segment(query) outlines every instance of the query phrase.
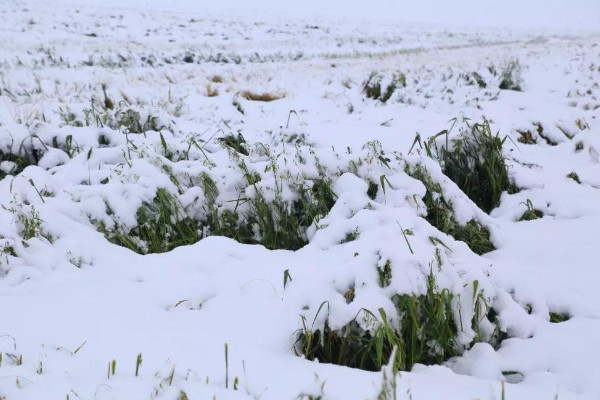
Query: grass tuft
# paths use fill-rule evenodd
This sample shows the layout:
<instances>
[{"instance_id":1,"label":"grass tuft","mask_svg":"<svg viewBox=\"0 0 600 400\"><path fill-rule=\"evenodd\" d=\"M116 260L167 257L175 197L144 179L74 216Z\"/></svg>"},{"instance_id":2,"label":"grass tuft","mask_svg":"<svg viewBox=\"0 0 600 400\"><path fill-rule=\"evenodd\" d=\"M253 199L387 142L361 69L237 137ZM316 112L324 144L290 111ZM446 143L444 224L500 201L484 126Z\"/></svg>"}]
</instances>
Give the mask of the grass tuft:
<instances>
[{"instance_id":1,"label":"grass tuft","mask_svg":"<svg viewBox=\"0 0 600 400\"><path fill-rule=\"evenodd\" d=\"M130 249L140 254L157 253L167 252L179 246L193 244L201 239L202 235L197 222L187 216L181 203L172 195L165 190L160 188L152 202L143 203L136 213L137 225L128 231L118 227L109 231L101 221L98 228L110 242Z\"/></svg>"},{"instance_id":2,"label":"grass tuft","mask_svg":"<svg viewBox=\"0 0 600 400\"><path fill-rule=\"evenodd\" d=\"M437 149L437 155L441 163L443 172L476 204L487 214L499 205L501 194L505 191L516 192L516 188L511 182L508 175L508 169L502 149L507 137L502 138L497 134L492 133L489 121L485 120L481 123L477 123L473 125L467 125L468 130L462 132L461 136L457 139L452 140L452 149L445 146Z\"/></svg>"},{"instance_id":3,"label":"grass tuft","mask_svg":"<svg viewBox=\"0 0 600 400\"><path fill-rule=\"evenodd\" d=\"M551 323L559 323L567 321L570 318L569 315L565 314L558 313L554 312L550 312L549 314Z\"/></svg>"},{"instance_id":4,"label":"grass tuft","mask_svg":"<svg viewBox=\"0 0 600 400\"><path fill-rule=\"evenodd\" d=\"M396 294L392 298L397 314L392 318L388 318L383 308L379 309L378 316L363 308L354 319L340 329L332 329L327 319L322 329L314 329L314 323L310 328L303 317L303 326L297 333L295 351L308 359L372 371L380 371L394 353L393 366L398 370L410 370L414 364L419 363L428 365L440 364L446 360L461 353L463 349L456 340L460 329L456 326L453 305L453 294L447 289L438 289L434 275L430 274L427 278L427 293L422 295L406 294ZM489 309L481 293L475 297L475 310ZM475 331L479 331L480 313L476 312L471 324ZM317 313L321 312L327 303L323 303Z\"/></svg>"},{"instance_id":5,"label":"grass tuft","mask_svg":"<svg viewBox=\"0 0 600 400\"><path fill-rule=\"evenodd\" d=\"M500 74L501 80L499 84L499 88L503 90L507 90L522 91L522 78L521 76L522 72L522 68L518 60L511 60L505 65Z\"/></svg>"},{"instance_id":6,"label":"grass tuft","mask_svg":"<svg viewBox=\"0 0 600 400\"><path fill-rule=\"evenodd\" d=\"M305 186L301 185L296 188L297 199L291 202L284 201L278 193L273 200L268 200L261 188L257 185L258 181L255 176L249 173L246 167L246 175L249 185L254 188L255 196L245 200L249 206L249 211L239 214L233 211L225 211L219 214L215 211L212 223L216 234L230 237L241 243L254 244L261 244L270 249L282 249L295 250L299 249L307 244L306 230L312 223L328 213L333 206L336 198L331 187L331 181L324 179L312 181L312 186Z\"/></svg>"},{"instance_id":7,"label":"grass tuft","mask_svg":"<svg viewBox=\"0 0 600 400\"><path fill-rule=\"evenodd\" d=\"M137 225L130 229L118 226L108 229L103 222L94 222L109 241L142 254L167 252L179 246L193 244L206 235L218 235L228 237L245 244L261 244L269 249L297 250L309 243L306 233L308 228L329 212L336 200L330 180L324 177L308 181L303 184L291 185L290 188L295 196L294 200L284 200L281 193L283 182L276 180L274 198L266 189L259 185L260 175L251 172L242 160L237 166L243 171L248 187L240 189L235 207L231 209L217 203L219 191L215 182L206 172L200 176L200 185L204 188L205 201L204 205L205 215L197 220L189 217L181 203L164 189L159 189L153 201L143 203L136 213ZM359 233L355 230L352 234L356 240Z\"/></svg>"},{"instance_id":8,"label":"grass tuft","mask_svg":"<svg viewBox=\"0 0 600 400\"><path fill-rule=\"evenodd\" d=\"M454 217L451 203L444 198L441 186L436 182L434 182L426 168L421 165L417 165L411 169L407 166L406 171L410 176L421 181L426 186L426 193L423 200L427 208L427 213L426 220L439 230L453 237L457 240L465 242L471 249L475 253L480 255L495 250L495 246L491 243L489 230L474 219L468 221L466 225L460 225Z\"/></svg>"},{"instance_id":9,"label":"grass tuft","mask_svg":"<svg viewBox=\"0 0 600 400\"><path fill-rule=\"evenodd\" d=\"M379 185L376 183L370 180L369 179L368 186L367 195L368 195L370 199L375 200L376 197L379 189Z\"/></svg>"},{"instance_id":10,"label":"grass tuft","mask_svg":"<svg viewBox=\"0 0 600 400\"><path fill-rule=\"evenodd\" d=\"M520 137L516 140L519 142L525 144L536 144L537 142L533 135L533 133L529 130L519 130L517 131L520 135Z\"/></svg>"},{"instance_id":11,"label":"grass tuft","mask_svg":"<svg viewBox=\"0 0 600 400\"><path fill-rule=\"evenodd\" d=\"M391 268L391 264L390 260L386 260L384 264L381 266L377 266L378 281L380 288L384 288L390 285L391 283L392 275Z\"/></svg>"},{"instance_id":12,"label":"grass tuft","mask_svg":"<svg viewBox=\"0 0 600 400\"><path fill-rule=\"evenodd\" d=\"M245 149L246 142L243 136L239 132L237 136L230 134L222 138L218 139L222 144L232 149L241 154L246 155L250 154L246 148Z\"/></svg>"},{"instance_id":13,"label":"grass tuft","mask_svg":"<svg viewBox=\"0 0 600 400\"><path fill-rule=\"evenodd\" d=\"M367 98L378 100L383 103L386 103L397 89L402 87L406 87L406 76L402 73L394 74L390 82L385 85L385 90L382 85L383 79L381 75L373 71L363 84L363 92Z\"/></svg>"},{"instance_id":14,"label":"grass tuft","mask_svg":"<svg viewBox=\"0 0 600 400\"><path fill-rule=\"evenodd\" d=\"M543 212L533 207L533 204L529 198L525 203L527 209L524 214L523 214L519 220L520 221L529 221L538 219L543 217L544 216Z\"/></svg>"},{"instance_id":15,"label":"grass tuft","mask_svg":"<svg viewBox=\"0 0 600 400\"><path fill-rule=\"evenodd\" d=\"M567 175L565 176L573 180L578 184L582 184L581 183L580 179L578 175L574 170Z\"/></svg>"}]
</instances>

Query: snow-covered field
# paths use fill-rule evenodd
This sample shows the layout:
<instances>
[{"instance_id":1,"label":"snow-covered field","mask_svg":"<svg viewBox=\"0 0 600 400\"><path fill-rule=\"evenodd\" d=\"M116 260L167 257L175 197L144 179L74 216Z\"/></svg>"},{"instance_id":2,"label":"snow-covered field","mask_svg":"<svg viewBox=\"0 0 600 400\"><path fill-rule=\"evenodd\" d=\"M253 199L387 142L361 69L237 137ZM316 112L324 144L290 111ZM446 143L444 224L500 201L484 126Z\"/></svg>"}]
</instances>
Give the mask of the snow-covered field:
<instances>
[{"instance_id":1,"label":"snow-covered field","mask_svg":"<svg viewBox=\"0 0 600 400\"><path fill-rule=\"evenodd\" d=\"M337 19L330 10L321 16L267 13L181 2L174 6L162 3L43 1L0 1L0 399L417 399L600 399L600 105L600 30L593 30L600 7L577 1L563 22L581 19L581 26L482 27L465 17L456 25L360 16L360 7ZM307 333L327 328L340 333L350 326L364 338L409 324L396 302L399 297L420 299L431 293L451 295L445 317L453 330L453 354L444 353L438 340L419 330L415 338L437 362L371 372L299 357ZM469 126L488 127L500 138L511 184L488 214L443 173L443 160L435 151L472 132ZM431 220L430 201L444 203L455 227L471 224L490 236L487 250L473 250L452 231L443 232Z\"/></svg>"}]
</instances>

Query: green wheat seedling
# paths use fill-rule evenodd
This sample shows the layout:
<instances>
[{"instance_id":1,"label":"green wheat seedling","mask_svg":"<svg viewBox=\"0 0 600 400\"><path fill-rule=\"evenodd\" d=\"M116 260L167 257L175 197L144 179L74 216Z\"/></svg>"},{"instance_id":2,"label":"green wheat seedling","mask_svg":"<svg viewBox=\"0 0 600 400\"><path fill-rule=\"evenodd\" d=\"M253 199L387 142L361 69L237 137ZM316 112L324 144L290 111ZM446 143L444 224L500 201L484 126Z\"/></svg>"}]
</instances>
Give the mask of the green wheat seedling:
<instances>
[{"instance_id":1,"label":"green wheat seedling","mask_svg":"<svg viewBox=\"0 0 600 400\"><path fill-rule=\"evenodd\" d=\"M0 179L2 179L8 175L16 175L23 171L27 167L31 165L37 165L47 148L46 144L34 133L23 139L18 147L18 151L14 152L13 150L14 140L11 134L11 142L3 149L0 148L0 162L6 162L10 167L8 171L0 170ZM29 145L25 142L29 139Z\"/></svg>"},{"instance_id":2,"label":"green wheat seedling","mask_svg":"<svg viewBox=\"0 0 600 400\"><path fill-rule=\"evenodd\" d=\"M27 211L25 210L23 204L16 204L14 200L10 202L13 204L11 208L7 208L2 205L2 208L12 213L16 218L20 233L24 240L28 240L33 238L42 236L42 227L43 221L40 217L39 214L33 205L29 206Z\"/></svg>"},{"instance_id":3,"label":"green wheat seedling","mask_svg":"<svg viewBox=\"0 0 600 400\"><path fill-rule=\"evenodd\" d=\"M571 179L577 183L577 184L581 184L581 181L578 175L574 170L567 175L565 176L570 179Z\"/></svg>"},{"instance_id":4,"label":"green wheat seedling","mask_svg":"<svg viewBox=\"0 0 600 400\"><path fill-rule=\"evenodd\" d=\"M549 315L551 324L552 323L559 323L567 321L570 318L568 314L563 314L555 312L550 312Z\"/></svg>"},{"instance_id":5,"label":"green wheat seedling","mask_svg":"<svg viewBox=\"0 0 600 400\"><path fill-rule=\"evenodd\" d=\"M529 221L538 219L543 217L543 212L539 210L534 208L533 204L530 199L527 199L525 203L522 203L526 205L527 209L524 214L523 214L519 220L520 221Z\"/></svg>"},{"instance_id":6,"label":"green wheat seedling","mask_svg":"<svg viewBox=\"0 0 600 400\"><path fill-rule=\"evenodd\" d=\"M408 242L407 234L412 235L412 231L403 229L401 225L400 225L398 221L396 221L401 230L401 231L406 243L411 254L414 254L414 252L411 246L409 240Z\"/></svg>"},{"instance_id":7,"label":"green wheat seedling","mask_svg":"<svg viewBox=\"0 0 600 400\"><path fill-rule=\"evenodd\" d=\"M139 373L140 368L142 364L142 353L138 354L136 359L135 376L137 377Z\"/></svg>"},{"instance_id":8,"label":"green wheat seedling","mask_svg":"<svg viewBox=\"0 0 600 400\"><path fill-rule=\"evenodd\" d=\"M115 375L116 373L116 360L113 359L113 360L108 363L107 374L107 379L110 379L110 377Z\"/></svg>"},{"instance_id":9,"label":"green wheat seedling","mask_svg":"<svg viewBox=\"0 0 600 400\"><path fill-rule=\"evenodd\" d=\"M356 240L360 236L360 232L358 228L358 227L352 231L346 234L344 238L340 242L340 244L348 243Z\"/></svg>"},{"instance_id":10,"label":"green wheat seedling","mask_svg":"<svg viewBox=\"0 0 600 400\"><path fill-rule=\"evenodd\" d=\"M501 79L499 84L499 88L503 90L507 90L522 91L522 67L518 60L511 60L504 66L500 74Z\"/></svg>"},{"instance_id":11,"label":"green wheat seedling","mask_svg":"<svg viewBox=\"0 0 600 400\"><path fill-rule=\"evenodd\" d=\"M302 328L298 331L294 349L298 354L302 354L308 359L372 371L378 371L384 366L384 362L394 356L392 363L396 370L410 370L416 362L428 365L439 364L448 359L461 353L463 349L457 342L457 337L460 327L456 326L453 305L453 294L447 289L439 289L436 284L434 275L430 274L427 278L427 293L422 295L406 294L397 294L392 297L397 313L394 319L398 321L392 326L388 317L383 309L379 309L377 315L363 308L353 320L341 328L335 330L331 328L327 319L323 327L319 329L314 328L315 321L321 311L329 312L328 303L324 302L319 308L310 328L305 318L302 318ZM477 292L474 306L477 312L470 323L477 333L479 324L491 311L482 295ZM365 329L358 319L360 316L369 328Z\"/></svg>"},{"instance_id":12,"label":"green wheat seedling","mask_svg":"<svg viewBox=\"0 0 600 400\"><path fill-rule=\"evenodd\" d=\"M27 180L34 189L43 203L45 203L45 201L41 193L36 186L32 179L31 178Z\"/></svg>"},{"instance_id":13,"label":"green wheat seedling","mask_svg":"<svg viewBox=\"0 0 600 400\"><path fill-rule=\"evenodd\" d=\"M289 129L290 118L293 113L298 119L300 118L297 112L297 111L292 109L292 110L289 111L287 120L286 125L286 129Z\"/></svg>"},{"instance_id":14,"label":"green wheat seedling","mask_svg":"<svg viewBox=\"0 0 600 400\"><path fill-rule=\"evenodd\" d=\"M443 173L449 178L478 206L487 213L499 205L501 194L506 191L515 193L516 189L509 179L508 168L502 150L504 144L508 136L502 138L497 134L493 134L488 120L484 119L482 123L477 123L470 126L466 120L467 129L463 130L460 137L452 140L452 148L447 144L437 149L437 157L441 164Z\"/></svg>"},{"instance_id":15,"label":"green wheat seedling","mask_svg":"<svg viewBox=\"0 0 600 400\"><path fill-rule=\"evenodd\" d=\"M393 187L386 176L385 175L381 175L380 178L380 182L382 190L385 197L386 191L386 183L392 190L394 189ZM388 167L389 169L389 166Z\"/></svg>"},{"instance_id":16,"label":"green wheat seedling","mask_svg":"<svg viewBox=\"0 0 600 400\"><path fill-rule=\"evenodd\" d=\"M21 366L23 362L23 358L22 354L4 353L5 356L16 366ZM1 358L0 360L1 362Z\"/></svg>"},{"instance_id":17,"label":"green wheat seedling","mask_svg":"<svg viewBox=\"0 0 600 400\"><path fill-rule=\"evenodd\" d=\"M469 221L464 225L459 224L454 216L454 212L451 203L445 199L442 189L440 184L434 181L425 167L420 164L412 167L407 165L404 172L423 183L426 189L426 193L423 200L427 209L427 213L426 220L438 230L451 236L456 240L463 241L470 247L473 252L480 255L494 250L495 246L491 243L489 230L474 219ZM444 247L449 248L444 243Z\"/></svg>"},{"instance_id":18,"label":"green wheat seedling","mask_svg":"<svg viewBox=\"0 0 600 400\"><path fill-rule=\"evenodd\" d=\"M69 157L70 158L72 158L81 151L81 147L76 143L74 145L72 135L67 135L65 139L64 145L60 145L58 142L56 137L53 138L53 147L60 149L63 149Z\"/></svg>"},{"instance_id":19,"label":"green wheat seedling","mask_svg":"<svg viewBox=\"0 0 600 400\"><path fill-rule=\"evenodd\" d=\"M108 127L112 129L130 133L144 133L150 131L154 131L158 132L169 127L160 124L158 116L148 115L144 118L141 113L133 108L127 100L121 100L115 105L112 99L108 98L104 92L104 99L100 102L93 96L88 108L83 109L83 115L81 119L67 107L59 110L60 117L64 125L77 127L90 126L94 126L99 128Z\"/></svg>"},{"instance_id":20,"label":"green wheat seedling","mask_svg":"<svg viewBox=\"0 0 600 400\"><path fill-rule=\"evenodd\" d=\"M172 161L173 161L174 153L170 150L162 133L159 133L159 135L161 143L163 149L163 153L166 158Z\"/></svg>"},{"instance_id":21,"label":"green wheat seedling","mask_svg":"<svg viewBox=\"0 0 600 400\"><path fill-rule=\"evenodd\" d=\"M376 197L379 189L379 185L371 180L370 181L369 179L368 184L367 194L371 200L375 200Z\"/></svg>"},{"instance_id":22,"label":"green wheat seedling","mask_svg":"<svg viewBox=\"0 0 600 400\"><path fill-rule=\"evenodd\" d=\"M372 72L363 84L363 94L368 98L378 100L382 103L386 103L392 96L396 90L396 89L406 87L406 76L402 73L394 74L392 78L385 88L383 88L382 83L383 78L378 72Z\"/></svg>"},{"instance_id":23,"label":"green wheat seedling","mask_svg":"<svg viewBox=\"0 0 600 400\"><path fill-rule=\"evenodd\" d=\"M225 386L227 390L229 383L229 371L228 352L228 345L226 342L224 345L225 365Z\"/></svg>"},{"instance_id":24,"label":"green wheat seedling","mask_svg":"<svg viewBox=\"0 0 600 400\"><path fill-rule=\"evenodd\" d=\"M239 197L237 203L247 203L248 210L241 214L237 212L237 207L233 210L226 210L220 213L215 210L211 223L212 228L216 234L230 237L242 243L259 243L270 249L283 249L296 250L307 244L306 229L314 222L318 222L321 217L327 214L335 202L335 195L331 187L331 181L325 178L312 181L312 186L302 185L291 185L298 199L290 202L283 200L281 194L283 183L278 175L273 161L271 169L275 177L275 183L274 187L275 195L273 200L268 200L263 188L258 185L261 176L251 172L243 161L238 164L249 187L253 187L254 197ZM258 237L254 231L253 226L258 227Z\"/></svg>"},{"instance_id":25,"label":"green wheat seedling","mask_svg":"<svg viewBox=\"0 0 600 400\"><path fill-rule=\"evenodd\" d=\"M103 223L99 223L99 228L109 241L132 250L140 254L157 253L167 252L177 247L195 243L200 240L202 236L199 232L199 227L197 222L186 215L185 210L178 199L161 187L151 203L144 203L136 212L137 225L125 233L118 228L111 230L106 229Z\"/></svg>"},{"instance_id":26,"label":"green wheat seedling","mask_svg":"<svg viewBox=\"0 0 600 400\"><path fill-rule=\"evenodd\" d=\"M391 264L390 260L386 260L384 264L381 266L377 266L376 271L377 269L379 287L383 288L389 286L391 283L392 275Z\"/></svg>"},{"instance_id":27,"label":"green wheat seedling","mask_svg":"<svg viewBox=\"0 0 600 400\"><path fill-rule=\"evenodd\" d=\"M176 368L176 366L174 366L171 371L170 375L168 376L167 381L169 386L172 386L175 374Z\"/></svg>"},{"instance_id":28,"label":"green wheat seedling","mask_svg":"<svg viewBox=\"0 0 600 400\"><path fill-rule=\"evenodd\" d=\"M249 155L249 153L245 146L246 146L246 142L243 136L239 132L237 136L230 134L222 138L217 139L222 143L222 145L227 147L235 151L240 154L245 155Z\"/></svg>"},{"instance_id":29,"label":"green wheat seedling","mask_svg":"<svg viewBox=\"0 0 600 400\"><path fill-rule=\"evenodd\" d=\"M283 279L283 288L285 291L287 284L293 280L289 272L289 269L285 269L287 270L284 270Z\"/></svg>"}]
</instances>

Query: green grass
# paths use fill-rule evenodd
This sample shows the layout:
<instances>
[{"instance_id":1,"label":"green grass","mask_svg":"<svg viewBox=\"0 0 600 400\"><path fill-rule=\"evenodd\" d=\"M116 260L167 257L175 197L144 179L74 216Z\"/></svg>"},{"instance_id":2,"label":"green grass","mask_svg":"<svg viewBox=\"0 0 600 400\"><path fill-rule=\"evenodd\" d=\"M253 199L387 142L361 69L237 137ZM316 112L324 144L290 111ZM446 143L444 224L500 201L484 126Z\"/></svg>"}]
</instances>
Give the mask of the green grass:
<instances>
[{"instance_id":1,"label":"green grass","mask_svg":"<svg viewBox=\"0 0 600 400\"><path fill-rule=\"evenodd\" d=\"M522 80L522 68L518 60L511 60L503 67L500 73L500 79L499 88L503 90L507 90L522 91L522 86L521 88Z\"/></svg>"},{"instance_id":2,"label":"green grass","mask_svg":"<svg viewBox=\"0 0 600 400\"><path fill-rule=\"evenodd\" d=\"M376 197L379 189L379 185L376 183L370 180L369 179L368 186L367 195L368 195L370 199L375 200Z\"/></svg>"},{"instance_id":3,"label":"green grass","mask_svg":"<svg viewBox=\"0 0 600 400\"><path fill-rule=\"evenodd\" d=\"M303 326L297 333L295 351L308 359L372 371L379 371L389 361L393 348L397 349L393 363L396 370L410 370L414 364L419 363L428 365L439 364L448 359L461 353L463 348L457 344L458 327L456 326L453 305L453 294L447 289L439 289L436 284L434 275L427 275L427 293L422 295L406 294L397 294L392 297L397 314L392 318L396 321L393 326L383 309L379 309L377 315L363 308L354 319L340 329L332 329L327 320L322 329L315 329L303 318ZM475 310L490 310L480 292L475 294ZM487 316L478 311L471 322L473 328L478 331L479 322ZM372 328L365 330L359 322L359 316ZM317 315L329 306L324 302L318 311Z\"/></svg>"},{"instance_id":4,"label":"green grass","mask_svg":"<svg viewBox=\"0 0 600 400\"><path fill-rule=\"evenodd\" d=\"M392 276L391 271L391 264L390 260L386 260L385 263L384 262L382 266L377 266L378 283L381 288L384 288L390 285Z\"/></svg>"},{"instance_id":5,"label":"green grass","mask_svg":"<svg viewBox=\"0 0 600 400\"><path fill-rule=\"evenodd\" d=\"M108 230L104 223L95 223L109 241L142 254L167 252L179 246L192 244L198 241L205 235L216 235L228 237L245 244L260 244L269 249L298 250L308 243L306 232L309 226L327 214L337 199L331 187L331 181L324 177L313 180L308 183L292 187L297 199L285 202L277 191L274 199L268 201L263 188L258 185L261 176L250 172L244 162L240 162L238 166L244 174L248 187L253 188L253 197L246 196L244 188L240 190L233 210L217 203L218 189L213 179L205 172L201 177L201 184L204 190L206 218L195 220L189 217L177 197L160 188L152 202L143 203L136 213L137 225L129 230L118 226ZM281 190L282 182L277 182L275 191Z\"/></svg>"},{"instance_id":6,"label":"green grass","mask_svg":"<svg viewBox=\"0 0 600 400\"><path fill-rule=\"evenodd\" d=\"M577 184L581 184L581 181L578 175L574 170L567 175L565 176L568 178L574 180Z\"/></svg>"},{"instance_id":7,"label":"green grass","mask_svg":"<svg viewBox=\"0 0 600 400\"><path fill-rule=\"evenodd\" d=\"M488 86L486 82L483 78L478 72L474 71L473 72L464 74L463 76L468 86L469 85L475 85L475 84L480 88L485 88Z\"/></svg>"},{"instance_id":8,"label":"green grass","mask_svg":"<svg viewBox=\"0 0 600 400\"><path fill-rule=\"evenodd\" d=\"M378 100L382 103L386 103L398 88L406 87L406 76L402 73L394 74L390 82L384 88L382 85L383 76L373 71L363 84L363 94L368 98Z\"/></svg>"},{"instance_id":9,"label":"green grass","mask_svg":"<svg viewBox=\"0 0 600 400\"><path fill-rule=\"evenodd\" d=\"M140 254L157 253L167 252L179 246L192 244L200 240L202 236L199 224L187 216L183 207L178 200L164 189L158 189L155 197L152 202L145 202L136 212L137 225L128 231L118 227L109 231L103 223L99 223L99 229L106 237L110 241L120 246L128 248Z\"/></svg>"},{"instance_id":10,"label":"green grass","mask_svg":"<svg viewBox=\"0 0 600 400\"><path fill-rule=\"evenodd\" d=\"M16 175L23 171L26 167L32 164L29 157L14 154L0 151L0 163L6 162L5 164L8 168L5 170L0 170L0 179L2 179L8 175Z\"/></svg>"},{"instance_id":11,"label":"green grass","mask_svg":"<svg viewBox=\"0 0 600 400\"><path fill-rule=\"evenodd\" d=\"M245 146L246 146L246 142L240 132L237 136L230 134L222 138L218 139L220 143L229 148L230 148L239 153L247 156L249 153Z\"/></svg>"},{"instance_id":12,"label":"green grass","mask_svg":"<svg viewBox=\"0 0 600 400\"><path fill-rule=\"evenodd\" d=\"M569 315L565 314L558 313L554 312L550 312L549 314L551 323L560 323L569 320Z\"/></svg>"},{"instance_id":13,"label":"green grass","mask_svg":"<svg viewBox=\"0 0 600 400\"><path fill-rule=\"evenodd\" d=\"M20 142L16 150L14 140L11 136L10 145L5 145L4 149L0 149L0 161L3 165L3 167L0 171L0 179L2 179L8 175L13 175L14 176L22 172L27 167L31 165L37 165L38 163L45 153L48 147L34 132Z\"/></svg>"},{"instance_id":14,"label":"green grass","mask_svg":"<svg viewBox=\"0 0 600 400\"><path fill-rule=\"evenodd\" d=\"M441 186L436 182L434 182L426 168L421 165L417 165L411 168L407 165L405 171L412 177L419 180L425 185L426 191L423 201L427 208L426 220L440 231L445 233L453 237L457 240L465 242L470 247L473 252L480 255L495 250L495 248L491 242L489 230L474 219L470 220L464 225L459 224L454 217L451 203L444 198Z\"/></svg>"},{"instance_id":15,"label":"green grass","mask_svg":"<svg viewBox=\"0 0 600 400\"><path fill-rule=\"evenodd\" d=\"M520 137L516 140L519 142L525 144L536 144L537 142L532 133L530 130L520 130L516 131L520 134Z\"/></svg>"},{"instance_id":16,"label":"green grass","mask_svg":"<svg viewBox=\"0 0 600 400\"><path fill-rule=\"evenodd\" d=\"M299 185L293 188L297 197L294 201L288 202L281 199L280 193L276 192L274 200L268 200L263 190L258 184L260 178L249 171L243 162L240 166L244 172L248 185L254 189L255 196L241 200L248 204L248 211L244 212L230 211L214 212L212 222L215 234L230 237L241 243L256 244L261 244L270 249L280 249L297 250L307 244L306 230L312 223L328 213L335 203L336 197L331 187L331 181L325 178L314 180L309 185ZM280 183L276 183L276 187L280 188ZM257 236L253 227L257 227Z\"/></svg>"},{"instance_id":17,"label":"green grass","mask_svg":"<svg viewBox=\"0 0 600 400\"><path fill-rule=\"evenodd\" d=\"M84 109L82 116L77 115L68 108L62 108L59 112L63 125L78 127L89 126L95 126L101 128L106 126L116 130L122 130L131 133L144 133L150 131L160 131L169 127L160 124L158 116L148 115L145 117L125 100L121 100L116 104L105 95L104 100L100 101L93 97L89 107Z\"/></svg>"},{"instance_id":18,"label":"green grass","mask_svg":"<svg viewBox=\"0 0 600 400\"><path fill-rule=\"evenodd\" d=\"M52 242L53 237L42 229L44 223L34 205L25 206L22 204L18 204L11 200L11 206L9 208L2 205L3 209L13 214L19 233L24 240L28 240L37 237L43 237ZM14 255L14 249L10 246L5 246L4 249L0 249L0 252L4 252L7 254ZM8 249L10 252L6 253Z\"/></svg>"},{"instance_id":19,"label":"green grass","mask_svg":"<svg viewBox=\"0 0 600 400\"><path fill-rule=\"evenodd\" d=\"M517 188L510 182L506 161L502 149L507 137L502 138L497 134L492 133L489 121L485 120L481 123L467 125L467 129L463 131L458 139L454 139L450 148L443 146L437 149L437 155L442 167L443 173L447 176L479 207L484 211L488 213L499 205L501 195L504 191L515 192Z\"/></svg>"},{"instance_id":20,"label":"green grass","mask_svg":"<svg viewBox=\"0 0 600 400\"><path fill-rule=\"evenodd\" d=\"M529 221L538 219L543 217L543 212L539 210L534 208L533 204L529 198L525 203L527 209L524 214L523 214L519 220L520 221Z\"/></svg>"},{"instance_id":21,"label":"green grass","mask_svg":"<svg viewBox=\"0 0 600 400\"><path fill-rule=\"evenodd\" d=\"M471 249L475 253L481 255L496 250L490 239L490 234L488 229L475 220L473 219L468 221L466 225L455 224L451 230L447 232L457 240L465 242Z\"/></svg>"}]
</instances>

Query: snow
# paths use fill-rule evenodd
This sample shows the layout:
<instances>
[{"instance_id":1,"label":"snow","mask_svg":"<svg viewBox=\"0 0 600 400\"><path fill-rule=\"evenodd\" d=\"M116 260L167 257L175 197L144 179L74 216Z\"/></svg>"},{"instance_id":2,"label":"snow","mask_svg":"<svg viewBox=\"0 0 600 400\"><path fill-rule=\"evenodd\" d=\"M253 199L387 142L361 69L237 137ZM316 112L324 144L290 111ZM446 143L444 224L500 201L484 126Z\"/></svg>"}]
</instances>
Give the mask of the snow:
<instances>
[{"instance_id":1,"label":"snow","mask_svg":"<svg viewBox=\"0 0 600 400\"><path fill-rule=\"evenodd\" d=\"M301 4L263 0L251 3L178 1L90 2L30 0L4 4L0 13L0 152L39 152L41 159L14 176L14 160L0 162L0 241L0 399L179 399L183 390L190 399L360 399L376 399L385 385L384 374L311 361L294 355L294 340L303 319L342 328L364 309L396 313L390 297L397 293L426 293L426 275L435 272L438 286L461 296L459 319L472 320L474 280L494 309L508 337L497 350L481 342L440 366L416 366L395 376L399 399L499 399L504 384L507 399L600 399L600 293L596 253L600 222L600 46L600 6L597 1L413 2L306 1ZM319 178L323 167L331 177L336 204L307 230L308 245L297 251L272 250L214 235L163 254L141 255L107 241L97 225L128 230L137 226L136 211L162 188L182 202L191 218L204 219L210 195L202 185L203 173L211 176L220 192L214 201L226 209L249 210L237 200L262 190L268 199L293 197L293 185ZM488 215L479 209L417 145L409 152L418 133L424 141L464 117L479 122L484 115L503 137L510 175L521 191L502 195L501 204ZM475 219L489 228L496 250L478 257L466 245L437 230L425 220L424 185L404 172L407 166L423 165L440 185L460 224ZM129 133L107 120L98 128L89 112L91 101L104 101L103 87L116 104L123 99L153 127L143 134ZM385 104L365 97L361 85L374 70L388 82L394 73L405 73L407 84ZM523 91L500 90L497 70L516 58L523 69ZM235 155L217 140L229 133L241 132L248 143L249 156ZM393 271L390 285L381 289L376 272L389 259ZM529 201L545 215L535 221L519 221ZM250 101L241 92L273 93L282 98L269 102ZM238 166L241 160L263 180L251 187ZM23 218L40 218L37 234L26 240ZM457 339L466 348L477 333L466 325ZM488 83L485 89L467 82L473 71ZM521 144L519 131L529 130L537 144ZM373 200L367 195L368 181L379 183L384 180ZM549 312L568 315L567 322L549 322ZM90 127L65 122L71 112L82 123L91 118ZM357 239L343 244L346 235L357 230ZM444 266L431 267L438 251ZM344 293L353 288L354 300L348 303ZM566 176L575 170L582 184ZM143 357L136 377L137 354ZM328 314L317 312L326 301ZM107 372L115 359L116 374ZM180 157L170 161L167 150ZM373 322L359 320L365 329Z\"/></svg>"}]
</instances>

